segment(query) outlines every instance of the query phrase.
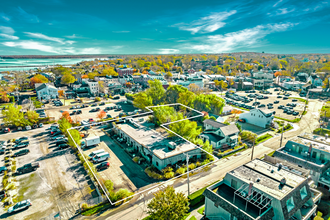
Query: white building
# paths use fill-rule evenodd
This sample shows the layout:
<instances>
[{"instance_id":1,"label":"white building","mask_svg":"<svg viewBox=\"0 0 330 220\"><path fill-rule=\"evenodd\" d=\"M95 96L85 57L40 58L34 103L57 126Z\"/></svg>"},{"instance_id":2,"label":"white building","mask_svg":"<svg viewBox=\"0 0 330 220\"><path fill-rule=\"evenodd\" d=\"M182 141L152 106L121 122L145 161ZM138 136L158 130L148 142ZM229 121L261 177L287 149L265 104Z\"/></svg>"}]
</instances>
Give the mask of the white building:
<instances>
[{"instance_id":1,"label":"white building","mask_svg":"<svg viewBox=\"0 0 330 220\"><path fill-rule=\"evenodd\" d=\"M259 108L255 109L251 109L250 112L240 114L239 117L241 119L245 119L246 123L252 124L257 126L265 128L271 125L273 121L274 117L273 113L275 111L264 108L257 109Z\"/></svg>"},{"instance_id":2,"label":"white building","mask_svg":"<svg viewBox=\"0 0 330 220\"><path fill-rule=\"evenodd\" d=\"M286 88L286 89L293 90L303 89L303 86L307 84L306 83L298 81L291 81L287 82L284 82L283 81L282 86Z\"/></svg>"},{"instance_id":3,"label":"white building","mask_svg":"<svg viewBox=\"0 0 330 220\"><path fill-rule=\"evenodd\" d=\"M187 78L183 81L184 80L178 80L177 83L179 85L181 85L187 88L188 88L190 84L195 84L201 88L204 88L204 79L201 77L197 75L193 76L185 77Z\"/></svg>"},{"instance_id":4,"label":"white building","mask_svg":"<svg viewBox=\"0 0 330 220\"><path fill-rule=\"evenodd\" d=\"M37 83L35 84L35 88L37 95L37 96L39 100L45 100L54 99L58 98L58 89L53 85L49 83Z\"/></svg>"},{"instance_id":5,"label":"white building","mask_svg":"<svg viewBox=\"0 0 330 220\"><path fill-rule=\"evenodd\" d=\"M88 83L89 90L91 94L91 95L96 96L99 92L99 86L97 81L91 80L86 80L87 85Z\"/></svg>"},{"instance_id":6,"label":"white building","mask_svg":"<svg viewBox=\"0 0 330 220\"><path fill-rule=\"evenodd\" d=\"M253 85L255 88L262 89L271 87L273 84L273 74L268 73L260 71L258 72L253 73L252 82L253 80Z\"/></svg>"},{"instance_id":7,"label":"white building","mask_svg":"<svg viewBox=\"0 0 330 220\"><path fill-rule=\"evenodd\" d=\"M140 153L144 158L158 169L161 170L170 165L181 163L187 159L184 153L189 153L189 158L194 158L196 159L201 157L201 150L194 145L181 139L177 142L170 141L169 139L165 137L155 130L140 124L139 124L132 119L128 119L125 123L117 124L114 128L115 132L122 138L123 138L129 147L132 147Z\"/></svg>"}]
</instances>

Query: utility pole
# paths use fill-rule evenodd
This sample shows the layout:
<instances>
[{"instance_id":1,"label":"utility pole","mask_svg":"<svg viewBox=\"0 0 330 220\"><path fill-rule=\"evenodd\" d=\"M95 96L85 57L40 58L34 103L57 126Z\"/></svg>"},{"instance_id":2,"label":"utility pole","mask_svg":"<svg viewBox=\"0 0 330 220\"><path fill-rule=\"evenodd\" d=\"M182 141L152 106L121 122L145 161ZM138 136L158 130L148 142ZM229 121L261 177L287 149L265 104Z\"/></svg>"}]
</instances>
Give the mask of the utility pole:
<instances>
[{"instance_id":1,"label":"utility pole","mask_svg":"<svg viewBox=\"0 0 330 220\"><path fill-rule=\"evenodd\" d=\"M255 141L256 137L253 138L253 143L251 155L251 162L253 160L254 150L255 145Z\"/></svg>"},{"instance_id":2,"label":"utility pole","mask_svg":"<svg viewBox=\"0 0 330 220\"><path fill-rule=\"evenodd\" d=\"M186 158L187 168L187 173L188 187L188 197L190 194L190 189L189 180L190 182L189 177L189 156L190 155L186 154Z\"/></svg>"},{"instance_id":3,"label":"utility pole","mask_svg":"<svg viewBox=\"0 0 330 220\"><path fill-rule=\"evenodd\" d=\"M280 143L280 149L282 146L283 134L284 126L283 124L282 129Z\"/></svg>"}]
</instances>

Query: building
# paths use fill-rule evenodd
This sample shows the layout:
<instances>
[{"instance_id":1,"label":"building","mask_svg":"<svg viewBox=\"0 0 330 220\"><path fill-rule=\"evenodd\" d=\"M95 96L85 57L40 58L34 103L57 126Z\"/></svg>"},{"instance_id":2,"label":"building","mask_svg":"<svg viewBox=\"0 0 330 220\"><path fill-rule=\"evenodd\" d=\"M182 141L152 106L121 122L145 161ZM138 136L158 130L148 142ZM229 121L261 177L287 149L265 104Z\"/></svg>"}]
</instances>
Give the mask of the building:
<instances>
[{"instance_id":1,"label":"building","mask_svg":"<svg viewBox=\"0 0 330 220\"><path fill-rule=\"evenodd\" d=\"M89 88L89 93L93 96L95 96L99 94L99 86L97 81L91 80L85 80L85 81L87 84Z\"/></svg>"},{"instance_id":2,"label":"building","mask_svg":"<svg viewBox=\"0 0 330 220\"><path fill-rule=\"evenodd\" d=\"M298 73L296 79L299 81L307 83L309 78L308 74L306 73Z\"/></svg>"},{"instance_id":3,"label":"building","mask_svg":"<svg viewBox=\"0 0 330 220\"><path fill-rule=\"evenodd\" d=\"M220 149L232 148L236 146L238 141L238 136L239 130L235 124L227 125L223 123L210 119L206 119L203 123L204 123L204 129L205 127L204 133L200 134L200 138L205 142L207 139L213 147L213 148L218 149L222 148Z\"/></svg>"},{"instance_id":4,"label":"building","mask_svg":"<svg viewBox=\"0 0 330 220\"><path fill-rule=\"evenodd\" d=\"M275 111L264 108L259 108L255 109L251 109L250 112L240 114L239 117L241 119L245 119L246 123L252 124L260 127L265 128L270 127L273 122L274 116L273 114L274 112Z\"/></svg>"},{"instance_id":5,"label":"building","mask_svg":"<svg viewBox=\"0 0 330 220\"><path fill-rule=\"evenodd\" d=\"M316 185L321 186L325 188L330 191L330 142L327 138L326 140L322 137L311 134L304 134L288 141L285 146L277 150L273 155L275 158L279 158L296 165L309 171L310 176Z\"/></svg>"},{"instance_id":6,"label":"building","mask_svg":"<svg viewBox=\"0 0 330 220\"><path fill-rule=\"evenodd\" d=\"M133 75L133 73L134 69L132 68L118 68L117 71L118 75L121 77L129 75Z\"/></svg>"},{"instance_id":7,"label":"building","mask_svg":"<svg viewBox=\"0 0 330 220\"><path fill-rule=\"evenodd\" d=\"M277 220L282 219L289 220L293 220L297 219L302 220L312 219L317 210L317 204L320 200L322 194L318 191L310 187L308 179L288 170L283 169L281 165L277 166L258 159L255 159L227 173L223 180L209 187L204 191L205 199L205 215L207 219L214 220Z\"/></svg>"},{"instance_id":8,"label":"building","mask_svg":"<svg viewBox=\"0 0 330 220\"><path fill-rule=\"evenodd\" d=\"M53 84L49 83L36 83L35 86L36 93L39 100L45 100L54 99L58 98L58 90Z\"/></svg>"},{"instance_id":9,"label":"building","mask_svg":"<svg viewBox=\"0 0 330 220\"><path fill-rule=\"evenodd\" d=\"M317 87L323 86L323 82L322 80L317 74L313 73L309 78L310 83L311 83L314 88Z\"/></svg>"},{"instance_id":10,"label":"building","mask_svg":"<svg viewBox=\"0 0 330 220\"><path fill-rule=\"evenodd\" d=\"M185 78L187 79L183 80L178 80L177 83L179 85L181 85L187 88L188 88L190 84L194 84L200 87L200 88L204 88L204 82L203 78L197 75L193 75L195 76L189 76Z\"/></svg>"},{"instance_id":11,"label":"building","mask_svg":"<svg viewBox=\"0 0 330 220\"><path fill-rule=\"evenodd\" d=\"M260 72L253 73L252 81L253 85L256 89L265 89L269 88L273 86L273 74L267 73L262 71L258 71Z\"/></svg>"},{"instance_id":12,"label":"building","mask_svg":"<svg viewBox=\"0 0 330 220\"><path fill-rule=\"evenodd\" d=\"M165 137L155 130L147 126L147 124L140 124L132 119L126 119L125 123L115 125L114 130L127 144L128 147L132 148L136 151L140 153L147 161L158 169L161 170L169 165L180 164L187 159L185 153L189 153L189 158L194 158L196 159L201 157L201 150L194 145L182 139L176 140L175 141Z\"/></svg>"},{"instance_id":13,"label":"building","mask_svg":"<svg viewBox=\"0 0 330 220\"><path fill-rule=\"evenodd\" d=\"M296 90L303 89L306 84L306 83L298 81L285 81L282 83L280 84L285 88L289 90Z\"/></svg>"}]
</instances>

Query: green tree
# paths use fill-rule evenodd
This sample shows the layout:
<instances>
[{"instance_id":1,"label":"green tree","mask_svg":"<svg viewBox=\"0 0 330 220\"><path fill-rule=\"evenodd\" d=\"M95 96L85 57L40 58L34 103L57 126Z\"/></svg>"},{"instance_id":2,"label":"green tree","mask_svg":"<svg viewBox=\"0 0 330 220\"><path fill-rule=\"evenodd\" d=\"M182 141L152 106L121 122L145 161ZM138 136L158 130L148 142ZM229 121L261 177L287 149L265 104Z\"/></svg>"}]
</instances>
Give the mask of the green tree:
<instances>
[{"instance_id":1,"label":"green tree","mask_svg":"<svg viewBox=\"0 0 330 220\"><path fill-rule=\"evenodd\" d=\"M172 103L176 103L180 96L180 94L184 93L188 91L188 89L180 85L172 85L168 87L165 94L165 98L166 102L172 104Z\"/></svg>"},{"instance_id":2,"label":"green tree","mask_svg":"<svg viewBox=\"0 0 330 220\"><path fill-rule=\"evenodd\" d=\"M169 122L172 116L176 114L176 112L174 108L169 106L161 106L153 109L154 115L157 120L157 124L159 125L164 123Z\"/></svg>"},{"instance_id":3,"label":"green tree","mask_svg":"<svg viewBox=\"0 0 330 220\"><path fill-rule=\"evenodd\" d=\"M72 74L68 73L64 75L63 75L61 79L61 83L69 85L70 84L74 83L76 80L76 79Z\"/></svg>"},{"instance_id":4,"label":"green tree","mask_svg":"<svg viewBox=\"0 0 330 220\"><path fill-rule=\"evenodd\" d=\"M222 80L221 81L215 80L214 83L215 81L215 86L219 88L220 88L221 92L228 87L228 84Z\"/></svg>"},{"instance_id":5,"label":"green tree","mask_svg":"<svg viewBox=\"0 0 330 220\"><path fill-rule=\"evenodd\" d=\"M28 121L32 123L33 124L37 123L39 118L39 114L34 111L27 111L26 114Z\"/></svg>"},{"instance_id":6,"label":"green tree","mask_svg":"<svg viewBox=\"0 0 330 220\"><path fill-rule=\"evenodd\" d=\"M70 146L76 147L76 146L73 141L74 140L77 145L81 145L80 144L82 138L78 130L74 129L70 129L72 130L69 130L69 133L72 135L70 136L69 134L68 136L68 141ZM72 136L72 138L70 137Z\"/></svg>"},{"instance_id":7,"label":"green tree","mask_svg":"<svg viewBox=\"0 0 330 220\"><path fill-rule=\"evenodd\" d=\"M172 131L188 139L194 139L201 133L202 129L198 127L197 122L188 120L182 120L182 119L186 119L185 118L181 112L171 116L171 121L177 121L179 122L170 124L169 127ZM169 131L168 132L170 137L176 136L175 134ZM177 120L181 120L183 121L179 121Z\"/></svg>"},{"instance_id":8,"label":"green tree","mask_svg":"<svg viewBox=\"0 0 330 220\"><path fill-rule=\"evenodd\" d=\"M205 94L201 94L197 96L196 96L193 102L193 107L197 110L202 111L211 112L214 114L218 115L222 113L222 110L225 104L224 99L223 99L219 97L214 94L209 94L203 95Z\"/></svg>"},{"instance_id":9,"label":"green tree","mask_svg":"<svg viewBox=\"0 0 330 220\"><path fill-rule=\"evenodd\" d=\"M152 98L148 95L147 94L146 92L142 92L135 94L134 97L133 105L137 108L145 109L145 107L150 106L152 106L153 102Z\"/></svg>"},{"instance_id":10,"label":"green tree","mask_svg":"<svg viewBox=\"0 0 330 220\"><path fill-rule=\"evenodd\" d=\"M6 125L13 125L19 127L27 126L32 124L27 120L24 118L24 114L25 113L21 112L21 106L16 107L12 104L9 104L3 111L2 109L3 121L4 121Z\"/></svg>"},{"instance_id":11,"label":"green tree","mask_svg":"<svg viewBox=\"0 0 330 220\"><path fill-rule=\"evenodd\" d=\"M182 104L193 108L193 102L196 96L196 94L190 91L185 91L187 92L181 93L179 95L179 99L178 97L177 102Z\"/></svg>"},{"instance_id":12,"label":"green tree","mask_svg":"<svg viewBox=\"0 0 330 220\"><path fill-rule=\"evenodd\" d=\"M174 76L173 75L171 72L166 72L165 77L167 79L169 79Z\"/></svg>"},{"instance_id":13,"label":"green tree","mask_svg":"<svg viewBox=\"0 0 330 220\"><path fill-rule=\"evenodd\" d=\"M188 200L183 193L179 192L177 194L172 186L168 186L164 191L160 191L154 194L155 197L154 197L148 205L148 215L149 213L151 219L158 220L165 220L169 219L174 220L182 220L184 217L188 212L189 208L189 204Z\"/></svg>"},{"instance_id":14,"label":"green tree","mask_svg":"<svg viewBox=\"0 0 330 220\"><path fill-rule=\"evenodd\" d=\"M62 118L58 120L59 128L63 133L67 135L67 129L71 128L72 126L70 122L69 122L67 118L63 117Z\"/></svg>"},{"instance_id":15,"label":"green tree","mask_svg":"<svg viewBox=\"0 0 330 220\"><path fill-rule=\"evenodd\" d=\"M98 74L94 72L90 72L92 73L88 73L88 78L94 80L95 76L99 75Z\"/></svg>"},{"instance_id":16,"label":"green tree","mask_svg":"<svg viewBox=\"0 0 330 220\"><path fill-rule=\"evenodd\" d=\"M160 81L156 79L154 81L150 80L148 81L149 85L149 89L147 89L146 94L153 99L152 100L152 101L154 105L162 104L160 103L163 101L165 93L165 90L162 85L161 81Z\"/></svg>"},{"instance_id":17,"label":"green tree","mask_svg":"<svg viewBox=\"0 0 330 220\"><path fill-rule=\"evenodd\" d=\"M103 76L107 75L108 76L118 76L118 73L112 68L107 68L103 70L102 73Z\"/></svg>"}]
</instances>

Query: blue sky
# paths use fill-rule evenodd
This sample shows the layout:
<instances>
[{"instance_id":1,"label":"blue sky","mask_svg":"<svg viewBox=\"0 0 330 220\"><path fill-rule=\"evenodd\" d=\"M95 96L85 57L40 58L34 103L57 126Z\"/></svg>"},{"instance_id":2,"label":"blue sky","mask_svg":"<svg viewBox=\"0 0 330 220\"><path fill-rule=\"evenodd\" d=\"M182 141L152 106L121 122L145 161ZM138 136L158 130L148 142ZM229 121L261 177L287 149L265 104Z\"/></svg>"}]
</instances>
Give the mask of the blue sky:
<instances>
[{"instance_id":1,"label":"blue sky","mask_svg":"<svg viewBox=\"0 0 330 220\"><path fill-rule=\"evenodd\" d=\"M242 1L214 0L202 1L198 0L182 1L173 0L161 1L138 1L134 0L118 1L52 0L13 0L9 1L1 1L0 14L0 55L14 55L89 54L153 54L241 52L248 51L274 53L330 53L330 43L328 39L330 34L330 2L324 1L280 0L272 1L248 0Z\"/></svg>"}]
</instances>

